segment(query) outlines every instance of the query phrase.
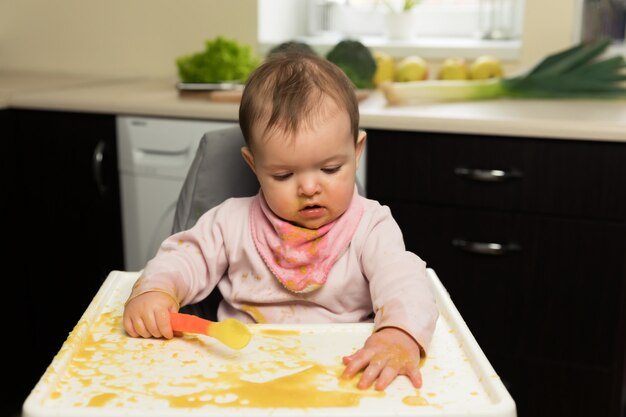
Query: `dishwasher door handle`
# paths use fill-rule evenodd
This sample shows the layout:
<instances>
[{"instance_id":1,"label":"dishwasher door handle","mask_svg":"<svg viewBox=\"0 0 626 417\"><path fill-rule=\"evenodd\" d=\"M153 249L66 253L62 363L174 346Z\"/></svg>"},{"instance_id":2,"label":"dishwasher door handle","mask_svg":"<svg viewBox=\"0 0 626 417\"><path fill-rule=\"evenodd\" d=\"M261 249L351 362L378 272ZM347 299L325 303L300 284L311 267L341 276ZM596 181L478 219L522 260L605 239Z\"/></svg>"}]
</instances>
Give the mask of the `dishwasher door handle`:
<instances>
[{"instance_id":1,"label":"dishwasher door handle","mask_svg":"<svg viewBox=\"0 0 626 417\"><path fill-rule=\"evenodd\" d=\"M151 169L185 167L190 165L195 154L190 146L182 148L165 150L158 149L138 148L133 150L132 155L135 168L144 167Z\"/></svg>"}]
</instances>

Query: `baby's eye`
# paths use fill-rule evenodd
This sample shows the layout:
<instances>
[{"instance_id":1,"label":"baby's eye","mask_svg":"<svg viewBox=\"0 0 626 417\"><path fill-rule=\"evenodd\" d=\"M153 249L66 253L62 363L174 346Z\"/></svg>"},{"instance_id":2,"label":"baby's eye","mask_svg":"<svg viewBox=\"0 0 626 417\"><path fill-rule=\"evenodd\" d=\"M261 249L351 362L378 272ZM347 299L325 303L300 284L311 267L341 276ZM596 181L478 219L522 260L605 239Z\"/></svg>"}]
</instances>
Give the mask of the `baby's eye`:
<instances>
[{"instance_id":1,"label":"baby's eye","mask_svg":"<svg viewBox=\"0 0 626 417\"><path fill-rule=\"evenodd\" d=\"M337 167L322 168L322 170L324 173L331 174L338 172L340 170L341 166L335 166Z\"/></svg>"},{"instance_id":2,"label":"baby's eye","mask_svg":"<svg viewBox=\"0 0 626 417\"><path fill-rule=\"evenodd\" d=\"M292 174L290 173L285 173L287 174L282 174L272 175L273 179L274 179L277 181L284 181L288 179Z\"/></svg>"}]
</instances>

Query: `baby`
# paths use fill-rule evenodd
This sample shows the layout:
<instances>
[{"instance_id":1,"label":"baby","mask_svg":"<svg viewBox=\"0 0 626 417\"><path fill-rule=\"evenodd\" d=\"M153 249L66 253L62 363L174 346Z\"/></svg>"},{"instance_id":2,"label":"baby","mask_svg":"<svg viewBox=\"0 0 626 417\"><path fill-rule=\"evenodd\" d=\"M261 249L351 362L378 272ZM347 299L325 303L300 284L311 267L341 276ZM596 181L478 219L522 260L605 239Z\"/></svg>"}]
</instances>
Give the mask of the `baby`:
<instances>
[{"instance_id":1,"label":"baby","mask_svg":"<svg viewBox=\"0 0 626 417\"><path fill-rule=\"evenodd\" d=\"M245 86L239 112L239 121L247 146L241 149L243 157L258 179L261 188L256 196L229 199L205 213L191 229L174 234L163 242L156 256L147 263L125 306L123 321L126 332L133 337L174 337L168 314L184 305L200 302L218 287L223 297L218 310L218 319L234 318L249 323L349 323L374 321L375 330L361 349L343 359L345 366L343 378L351 378L363 370L357 386L364 389L373 386L382 391L399 375L406 375L415 387L421 387L420 358L428 348L439 314L426 276L425 263L416 255L405 250L402 233L387 207L359 195L356 186L356 170L365 145L366 133L359 129L359 109L353 86L342 70L325 59L314 55L291 52L273 54L250 77Z\"/></svg>"}]
</instances>

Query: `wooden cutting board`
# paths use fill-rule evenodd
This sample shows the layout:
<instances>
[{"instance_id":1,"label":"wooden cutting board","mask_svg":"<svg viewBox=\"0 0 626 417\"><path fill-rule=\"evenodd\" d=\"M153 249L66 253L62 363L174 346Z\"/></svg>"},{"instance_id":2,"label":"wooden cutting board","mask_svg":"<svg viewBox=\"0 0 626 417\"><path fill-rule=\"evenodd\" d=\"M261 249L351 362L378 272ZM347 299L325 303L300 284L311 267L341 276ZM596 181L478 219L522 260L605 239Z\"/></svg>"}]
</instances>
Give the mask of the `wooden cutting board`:
<instances>
[{"instance_id":1,"label":"wooden cutting board","mask_svg":"<svg viewBox=\"0 0 626 417\"><path fill-rule=\"evenodd\" d=\"M183 98L198 99L207 100L215 102L234 103L239 103L241 99L242 94L242 90L235 90L213 91L193 91L179 90L179 97Z\"/></svg>"}]
</instances>

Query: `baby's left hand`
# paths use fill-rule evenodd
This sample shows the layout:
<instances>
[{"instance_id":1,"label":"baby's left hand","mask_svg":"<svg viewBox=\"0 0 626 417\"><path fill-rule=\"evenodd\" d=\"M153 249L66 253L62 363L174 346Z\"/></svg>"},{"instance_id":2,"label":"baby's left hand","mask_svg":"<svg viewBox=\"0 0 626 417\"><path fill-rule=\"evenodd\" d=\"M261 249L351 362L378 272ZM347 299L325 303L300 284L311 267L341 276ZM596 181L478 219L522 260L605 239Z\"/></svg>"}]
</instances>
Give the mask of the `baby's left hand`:
<instances>
[{"instance_id":1,"label":"baby's left hand","mask_svg":"<svg viewBox=\"0 0 626 417\"><path fill-rule=\"evenodd\" d=\"M356 387L363 389L370 387L375 380L375 390L383 390L399 375L406 375L410 380L415 388L421 388L422 380L419 367L420 359L420 346L414 339L402 330L395 328L383 328L369 337L362 348L353 354L342 359L346 367L341 377L348 379L352 378L359 370L365 369Z\"/></svg>"}]
</instances>

